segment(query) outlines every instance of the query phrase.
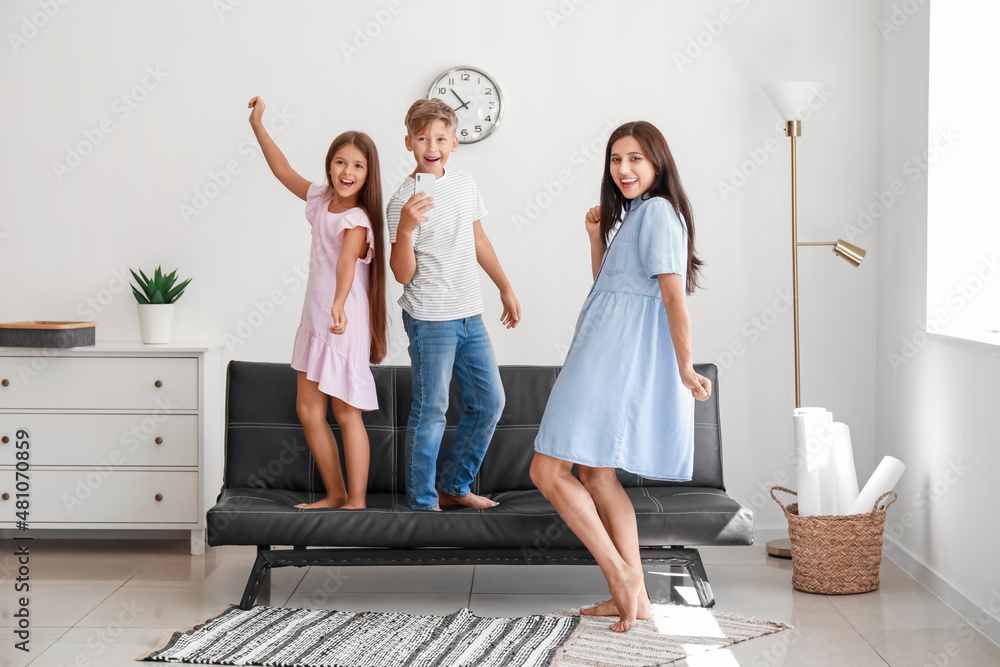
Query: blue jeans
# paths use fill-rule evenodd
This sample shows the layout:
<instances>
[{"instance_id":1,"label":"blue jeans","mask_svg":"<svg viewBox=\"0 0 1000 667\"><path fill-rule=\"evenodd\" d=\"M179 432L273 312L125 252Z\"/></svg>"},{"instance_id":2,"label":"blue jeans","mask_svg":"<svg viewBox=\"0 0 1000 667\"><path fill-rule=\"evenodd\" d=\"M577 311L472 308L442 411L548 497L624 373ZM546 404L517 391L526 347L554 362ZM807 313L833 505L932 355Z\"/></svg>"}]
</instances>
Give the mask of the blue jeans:
<instances>
[{"instance_id":1,"label":"blue jeans","mask_svg":"<svg viewBox=\"0 0 1000 667\"><path fill-rule=\"evenodd\" d=\"M455 497L470 494L470 485L479 470L505 403L505 398L493 349L481 316L445 321L429 321L417 320L404 311L403 321L408 337L413 379L411 407L405 441L406 471L406 504L413 509L433 509L438 507L438 490ZM439 459L442 438L445 431L452 375L457 379L465 407L451 446Z\"/></svg>"}]
</instances>

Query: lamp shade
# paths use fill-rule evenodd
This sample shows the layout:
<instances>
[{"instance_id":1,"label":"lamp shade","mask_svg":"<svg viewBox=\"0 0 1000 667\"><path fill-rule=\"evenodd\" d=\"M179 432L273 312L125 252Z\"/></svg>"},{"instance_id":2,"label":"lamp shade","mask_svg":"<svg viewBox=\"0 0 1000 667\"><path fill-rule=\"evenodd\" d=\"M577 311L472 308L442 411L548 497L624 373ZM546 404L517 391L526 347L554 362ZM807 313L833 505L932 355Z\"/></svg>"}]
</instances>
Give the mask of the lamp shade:
<instances>
[{"instance_id":1,"label":"lamp shade","mask_svg":"<svg viewBox=\"0 0 1000 667\"><path fill-rule=\"evenodd\" d=\"M861 264L866 254L866 250L840 239L834 245L833 252L853 265L857 267Z\"/></svg>"},{"instance_id":2,"label":"lamp shade","mask_svg":"<svg viewBox=\"0 0 1000 667\"><path fill-rule=\"evenodd\" d=\"M814 96L817 89L821 84L819 82L798 81L794 82L773 82L759 84L783 120L803 120L809 109L807 102Z\"/></svg>"}]
</instances>

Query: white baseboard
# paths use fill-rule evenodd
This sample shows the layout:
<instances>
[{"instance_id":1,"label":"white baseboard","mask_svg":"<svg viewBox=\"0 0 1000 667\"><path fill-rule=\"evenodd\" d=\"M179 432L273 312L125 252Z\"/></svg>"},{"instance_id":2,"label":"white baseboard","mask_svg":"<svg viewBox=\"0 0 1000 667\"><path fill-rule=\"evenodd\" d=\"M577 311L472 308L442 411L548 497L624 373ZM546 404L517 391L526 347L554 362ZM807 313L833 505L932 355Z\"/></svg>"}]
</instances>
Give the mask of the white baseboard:
<instances>
[{"instance_id":1,"label":"white baseboard","mask_svg":"<svg viewBox=\"0 0 1000 667\"><path fill-rule=\"evenodd\" d=\"M973 628L981 633L993 642L1000 645L1000 619L988 609L981 607L918 559L915 555L886 534L883 543L883 554L889 558L953 609ZM994 589L990 593L989 606L1000 608L1000 590Z\"/></svg>"}]
</instances>

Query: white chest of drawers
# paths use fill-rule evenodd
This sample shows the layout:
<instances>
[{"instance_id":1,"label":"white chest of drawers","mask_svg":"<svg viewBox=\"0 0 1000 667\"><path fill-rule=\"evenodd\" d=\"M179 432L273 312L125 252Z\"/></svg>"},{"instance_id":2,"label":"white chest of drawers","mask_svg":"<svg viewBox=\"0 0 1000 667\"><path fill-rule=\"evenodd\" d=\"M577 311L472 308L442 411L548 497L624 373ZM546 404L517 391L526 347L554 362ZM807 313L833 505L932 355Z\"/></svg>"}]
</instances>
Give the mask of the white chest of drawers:
<instances>
[{"instance_id":1,"label":"white chest of drawers","mask_svg":"<svg viewBox=\"0 0 1000 667\"><path fill-rule=\"evenodd\" d=\"M93 347L64 349L0 348L0 532L21 531L25 519L30 536L42 537L45 529L164 530L190 530L192 555L204 554L205 497L221 486L221 369L217 347L199 344L144 345L135 343L101 343Z\"/></svg>"}]
</instances>

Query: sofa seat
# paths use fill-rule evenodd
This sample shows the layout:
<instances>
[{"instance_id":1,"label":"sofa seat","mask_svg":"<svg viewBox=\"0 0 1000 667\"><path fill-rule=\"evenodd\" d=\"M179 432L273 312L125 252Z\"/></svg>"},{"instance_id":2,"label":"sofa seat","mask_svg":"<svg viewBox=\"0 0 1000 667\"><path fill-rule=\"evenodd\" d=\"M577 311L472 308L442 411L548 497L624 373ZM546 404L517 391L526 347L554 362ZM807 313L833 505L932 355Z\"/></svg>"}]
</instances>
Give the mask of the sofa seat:
<instances>
[{"instance_id":1,"label":"sofa seat","mask_svg":"<svg viewBox=\"0 0 1000 667\"><path fill-rule=\"evenodd\" d=\"M492 509L446 508L441 512L417 511L406 508L397 494L369 493L366 510L300 510L293 505L316 500L316 495L301 491L253 488L226 488L207 516L208 530L212 543L239 545L307 545L317 547L387 547L394 548L453 547L495 549L545 550L552 548L582 548L582 544L562 522L551 505L538 490L511 490L490 495L501 504ZM641 546L676 545L742 545L753 532L753 514L721 490L712 488L655 486L624 489L635 507Z\"/></svg>"}]
</instances>

